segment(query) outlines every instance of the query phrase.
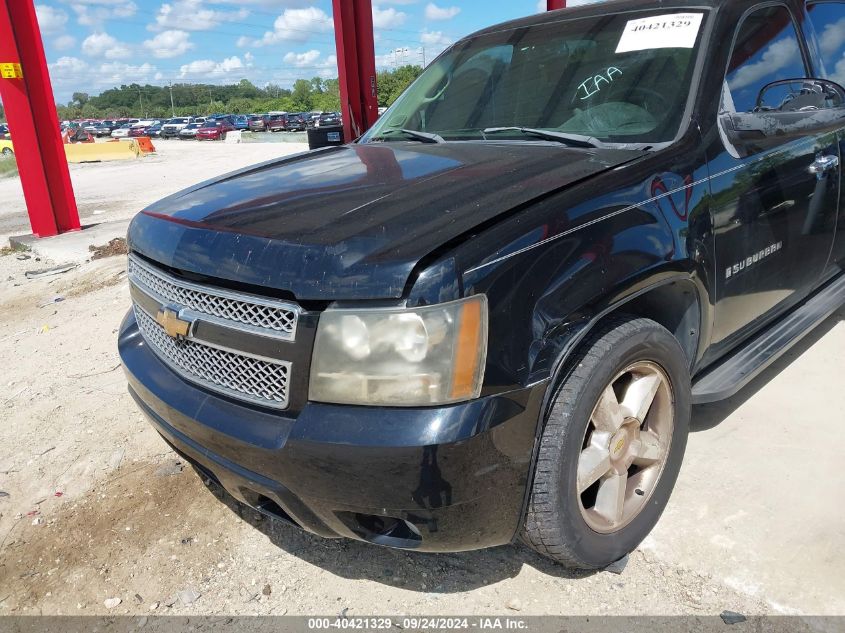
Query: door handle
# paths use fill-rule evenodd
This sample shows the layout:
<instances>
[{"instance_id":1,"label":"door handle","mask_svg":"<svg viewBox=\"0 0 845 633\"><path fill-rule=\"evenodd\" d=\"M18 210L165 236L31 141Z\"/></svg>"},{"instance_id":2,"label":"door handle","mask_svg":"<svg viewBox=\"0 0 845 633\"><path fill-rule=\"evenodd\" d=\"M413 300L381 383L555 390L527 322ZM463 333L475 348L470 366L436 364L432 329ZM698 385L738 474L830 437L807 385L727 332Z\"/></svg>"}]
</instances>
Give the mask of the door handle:
<instances>
[{"instance_id":1,"label":"door handle","mask_svg":"<svg viewBox=\"0 0 845 633\"><path fill-rule=\"evenodd\" d=\"M838 168L840 162L838 156L828 155L819 155L810 167L809 172L821 178L828 171Z\"/></svg>"}]
</instances>

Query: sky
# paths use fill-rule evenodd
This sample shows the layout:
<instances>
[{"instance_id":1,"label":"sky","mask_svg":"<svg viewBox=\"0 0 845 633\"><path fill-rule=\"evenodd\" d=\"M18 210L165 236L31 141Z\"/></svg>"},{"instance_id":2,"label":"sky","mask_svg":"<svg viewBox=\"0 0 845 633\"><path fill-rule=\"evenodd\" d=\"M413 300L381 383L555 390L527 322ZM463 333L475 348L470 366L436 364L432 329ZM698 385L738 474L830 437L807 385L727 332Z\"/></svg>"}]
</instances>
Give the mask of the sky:
<instances>
[{"instance_id":1,"label":"sky","mask_svg":"<svg viewBox=\"0 0 845 633\"><path fill-rule=\"evenodd\" d=\"M260 86L272 83L289 88L297 78L337 77L331 0L35 0L56 100L66 104L76 90L95 95L110 87L133 83L161 85L183 82L234 83L245 78ZM389 68L403 64L428 62L452 42L482 27L545 10L545 0L372 0L378 68ZM569 5L586 4L592 0L570 0Z\"/></svg>"}]
</instances>

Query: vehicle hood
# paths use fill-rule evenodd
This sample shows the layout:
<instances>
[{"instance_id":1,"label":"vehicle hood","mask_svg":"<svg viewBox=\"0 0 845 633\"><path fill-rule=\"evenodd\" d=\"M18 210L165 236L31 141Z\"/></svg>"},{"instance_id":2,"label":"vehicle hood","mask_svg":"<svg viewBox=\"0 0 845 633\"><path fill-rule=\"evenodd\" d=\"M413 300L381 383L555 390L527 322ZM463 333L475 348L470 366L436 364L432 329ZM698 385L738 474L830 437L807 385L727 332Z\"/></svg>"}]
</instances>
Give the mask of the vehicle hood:
<instances>
[{"instance_id":1,"label":"vehicle hood","mask_svg":"<svg viewBox=\"0 0 845 633\"><path fill-rule=\"evenodd\" d=\"M393 142L333 147L263 163L206 182L159 201L136 216L129 230L130 248L156 261L177 269L241 283L290 291L298 300L320 300L400 298L412 272L423 258L483 223L545 195L633 159L640 154L622 150L574 149L555 143L462 143L432 144Z\"/></svg>"}]
</instances>

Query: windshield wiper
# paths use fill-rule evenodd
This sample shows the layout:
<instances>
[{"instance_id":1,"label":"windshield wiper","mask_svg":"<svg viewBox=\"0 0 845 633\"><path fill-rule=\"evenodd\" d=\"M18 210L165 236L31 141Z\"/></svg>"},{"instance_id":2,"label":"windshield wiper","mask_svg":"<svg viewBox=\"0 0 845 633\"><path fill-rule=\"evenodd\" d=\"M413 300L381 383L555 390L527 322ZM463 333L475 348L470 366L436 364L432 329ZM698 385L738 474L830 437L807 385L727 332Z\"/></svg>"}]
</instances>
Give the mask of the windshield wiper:
<instances>
[{"instance_id":1,"label":"windshield wiper","mask_svg":"<svg viewBox=\"0 0 845 633\"><path fill-rule=\"evenodd\" d=\"M413 139L426 143L434 143L438 144L447 142L438 134L424 132L410 129L389 129L382 132L381 137L391 133L401 133Z\"/></svg>"},{"instance_id":2,"label":"windshield wiper","mask_svg":"<svg viewBox=\"0 0 845 633\"><path fill-rule=\"evenodd\" d=\"M506 127L491 127L483 130L484 134L512 131L518 131L527 135L536 136L548 140L560 142L573 147L594 148L601 148L605 145L596 138L585 136L534 128L514 126Z\"/></svg>"}]
</instances>

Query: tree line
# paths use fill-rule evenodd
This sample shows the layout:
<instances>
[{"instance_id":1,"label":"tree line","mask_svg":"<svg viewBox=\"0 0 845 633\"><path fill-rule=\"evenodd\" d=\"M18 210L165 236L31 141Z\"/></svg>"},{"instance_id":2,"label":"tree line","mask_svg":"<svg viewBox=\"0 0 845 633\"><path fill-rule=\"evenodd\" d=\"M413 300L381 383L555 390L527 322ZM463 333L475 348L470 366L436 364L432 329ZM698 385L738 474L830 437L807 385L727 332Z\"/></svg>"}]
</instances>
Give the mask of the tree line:
<instances>
[{"instance_id":1,"label":"tree line","mask_svg":"<svg viewBox=\"0 0 845 633\"><path fill-rule=\"evenodd\" d=\"M70 101L65 104L57 104L59 119L66 120L87 118L94 119L127 117L148 118L166 118L175 112L176 117L212 113L228 113L241 114L277 111L297 112L302 111L337 111L341 110L338 79L315 78L297 80L291 88L283 88L272 83L260 88L246 79L230 85L179 83L166 86L143 85L134 83L106 90L95 97L83 92L74 92ZM379 107L388 107L423 70L418 66L408 65L391 70L379 72L377 78Z\"/></svg>"}]
</instances>

